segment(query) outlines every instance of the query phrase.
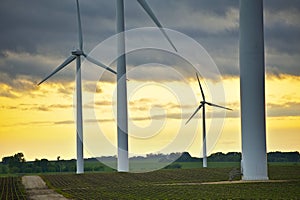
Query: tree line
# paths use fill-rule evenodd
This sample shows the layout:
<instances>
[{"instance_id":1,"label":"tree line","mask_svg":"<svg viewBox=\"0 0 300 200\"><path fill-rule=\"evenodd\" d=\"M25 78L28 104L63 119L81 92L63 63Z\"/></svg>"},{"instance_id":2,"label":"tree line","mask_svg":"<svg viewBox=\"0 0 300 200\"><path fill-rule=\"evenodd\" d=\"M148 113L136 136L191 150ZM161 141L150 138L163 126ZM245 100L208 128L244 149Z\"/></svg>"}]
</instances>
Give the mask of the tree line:
<instances>
[{"instance_id":1,"label":"tree line","mask_svg":"<svg viewBox=\"0 0 300 200\"><path fill-rule=\"evenodd\" d=\"M269 152L267 155L267 161L270 162L300 162L300 156L299 152L282 152L276 151L278 152ZM207 158L209 162L240 162L243 155L239 152L230 152L226 153L218 152L213 154L212 154ZM202 159L193 157L187 152L185 152L176 160L179 162L193 162L202 161Z\"/></svg>"},{"instance_id":2,"label":"tree line","mask_svg":"<svg viewBox=\"0 0 300 200\"><path fill-rule=\"evenodd\" d=\"M2 158L2 163L0 163L0 174L7 174L26 173L24 174L32 173L36 173L57 172L75 172L76 170L76 161L75 159L67 160L60 160L60 157L58 156L56 161L50 161L46 159L36 159L33 161L26 161L23 153L18 153L14 155ZM99 164L92 167L86 166L85 167L85 171L103 171L104 168L102 164Z\"/></svg>"},{"instance_id":3,"label":"tree line","mask_svg":"<svg viewBox=\"0 0 300 200\"><path fill-rule=\"evenodd\" d=\"M0 174L30 173L60 172L76 172L76 159L68 160L60 160L59 155L55 161L50 161L46 159L35 159L35 161L26 161L23 153L17 153L12 156L3 157L0 166ZM158 159L162 162L170 160L170 159L175 160L174 158L178 158L175 163L178 162L200 162L203 160L200 158L193 157L187 152L182 153L160 154L150 154L145 157L134 157L130 159L135 160L151 159L153 158ZM299 152L269 152L267 158L269 162L300 162L300 156ZM240 152L233 152L225 153L220 152L212 154L208 157L208 162L240 162L242 155ZM104 171L105 167L102 163L99 162L95 165L85 165L85 171ZM86 163L91 162L97 161L97 158L91 158L85 159ZM111 157L105 157L105 159L117 159L113 156Z\"/></svg>"},{"instance_id":4,"label":"tree line","mask_svg":"<svg viewBox=\"0 0 300 200\"><path fill-rule=\"evenodd\" d=\"M35 161L32 161L26 162L25 158L23 153L18 153L14 155L2 158L2 163L0 166L0 174L8 174L8 173L12 174L17 173L34 173L55 172L70 172L75 171L75 160L59 160L59 156L57 161L50 161L46 159L35 159Z\"/></svg>"}]
</instances>

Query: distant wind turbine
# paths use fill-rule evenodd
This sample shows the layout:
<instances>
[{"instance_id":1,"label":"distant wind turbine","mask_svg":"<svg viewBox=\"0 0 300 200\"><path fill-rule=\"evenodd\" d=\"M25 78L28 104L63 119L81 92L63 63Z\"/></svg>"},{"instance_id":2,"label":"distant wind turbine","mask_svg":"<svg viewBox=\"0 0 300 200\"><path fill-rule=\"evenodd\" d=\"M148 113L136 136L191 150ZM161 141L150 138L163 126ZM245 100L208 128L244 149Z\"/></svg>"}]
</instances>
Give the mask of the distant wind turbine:
<instances>
[{"instance_id":1,"label":"distant wind turbine","mask_svg":"<svg viewBox=\"0 0 300 200\"><path fill-rule=\"evenodd\" d=\"M203 128L203 167L206 168L207 166L207 156L206 139L206 131L205 114L205 106L206 104L210 106L221 108L229 110L233 110L229 108L228 108L218 105L208 102L205 100L205 96L197 73L196 74L199 85L203 100L195 111L187 121L185 124L189 123L190 120L195 116L198 111L202 108L202 112Z\"/></svg>"},{"instance_id":2,"label":"distant wind turbine","mask_svg":"<svg viewBox=\"0 0 300 200\"><path fill-rule=\"evenodd\" d=\"M128 118L127 99L126 66L125 43L125 35L124 30L125 32L124 11L124 0L116 0L117 5L116 6L116 10L118 42L117 41L118 46L118 50L117 69L118 74L117 75L117 128L118 135L117 137L118 143L118 171L127 172L129 171L128 148ZM146 12L160 30L164 36L168 41L171 45L176 52L177 50L164 30L163 27L155 15L150 7L145 0L137 0L141 6Z\"/></svg>"},{"instance_id":3,"label":"distant wind turbine","mask_svg":"<svg viewBox=\"0 0 300 200\"><path fill-rule=\"evenodd\" d=\"M79 48L73 51L71 51L71 55L49 75L40 82L37 84L39 85L41 84L58 72L64 68L69 64L76 59L76 99L77 103L76 108L76 115L77 149L77 173L83 173L84 171L83 148L83 132L82 109L82 93L81 68L80 70L81 64L81 56L85 57L86 59L92 63L101 67L115 74L118 74L114 70L84 53L83 48L83 40L81 22L79 3L78 0L76 0L77 8L77 16L79 35Z\"/></svg>"}]
</instances>

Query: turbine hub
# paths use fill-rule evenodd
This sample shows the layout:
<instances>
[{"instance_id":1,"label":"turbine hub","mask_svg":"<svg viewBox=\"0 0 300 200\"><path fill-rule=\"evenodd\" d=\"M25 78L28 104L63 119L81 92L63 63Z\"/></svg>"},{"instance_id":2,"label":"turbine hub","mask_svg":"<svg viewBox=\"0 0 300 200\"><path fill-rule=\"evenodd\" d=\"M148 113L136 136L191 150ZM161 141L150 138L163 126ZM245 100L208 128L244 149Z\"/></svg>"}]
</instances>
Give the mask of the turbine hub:
<instances>
[{"instance_id":1,"label":"turbine hub","mask_svg":"<svg viewBox=\"0 0 300 200\"><path fill-rule=\"evenodd\" d=\"M78 49L76 50L75 50L71 52L73 54L71 55L79 56L83 55L83 51Z\"/></svg>"}]
</instances>

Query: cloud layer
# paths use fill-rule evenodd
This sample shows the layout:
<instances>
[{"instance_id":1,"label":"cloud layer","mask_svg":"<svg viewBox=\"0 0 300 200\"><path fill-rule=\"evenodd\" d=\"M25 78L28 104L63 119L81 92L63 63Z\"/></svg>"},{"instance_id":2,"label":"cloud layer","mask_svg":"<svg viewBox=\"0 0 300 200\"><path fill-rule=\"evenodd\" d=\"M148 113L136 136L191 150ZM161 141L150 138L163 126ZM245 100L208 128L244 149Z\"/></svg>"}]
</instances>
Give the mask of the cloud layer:
<instances>
[{"instance_id":1,"label":"cloud layer","mask_svg":"<svg viewBox=\"0 0 300 200\"><path fill-rule=\"evenodd\" d=\"M0 83L7 85L13 89L21 87L23 80L34 83L40 80L59 64L78 46L77 37L76 6L75 1L62 1L56 0L48 1L30 0L26 1L10 0L1 1L0 14L1 33L0 42ZM191 37L204 46L219 67L223 75L230 76L238 76L239 72L238 65L238 36L239 6L237 0L219 0L215 1L203 0L176 1L172 0L147 0L160 20L166 27L179 31ZM300 76L300 20L300 2L296 0L265 0L264 0L266 59L267 72L275 75L286 74ZM87 52L100 42L115 34L115 1L103 1L97 2L90 0L80 1L85 45ZM155 26L136 1L126 1L126 29ZM68 70L51 80L55 82L70 81L74 80L74 67ZM130 59L132 66L140 62L142 57L135 55ZM180 68L181 62L175 59L169 64ZM24 85L23 90L27 90L33 87ZM14 96L1 92L0 96Z\"/></svg>"}]
</instances>

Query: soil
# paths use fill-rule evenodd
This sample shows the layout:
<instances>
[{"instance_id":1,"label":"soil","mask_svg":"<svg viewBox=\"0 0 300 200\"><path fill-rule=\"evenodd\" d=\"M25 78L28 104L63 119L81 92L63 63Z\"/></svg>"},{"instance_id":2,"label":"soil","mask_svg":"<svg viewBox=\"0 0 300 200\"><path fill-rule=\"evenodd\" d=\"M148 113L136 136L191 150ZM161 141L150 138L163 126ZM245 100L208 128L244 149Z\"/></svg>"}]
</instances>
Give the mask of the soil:
<instances>
[{"instance_id":1,"label":"soil","mask_svg":"<svg viewBox=\"0 0 300 200\"><path fill-rule=\"evenodd\" d=\"M25 188L28 195L29 195L29 199L36 200L42 200L46 199L53 200L64 200L68 199L62 196L62 195L57 193L53 190L48 188L42 178L38 176L23 176L22 178L22 182Z\"/></svg>"}]
</instances>

